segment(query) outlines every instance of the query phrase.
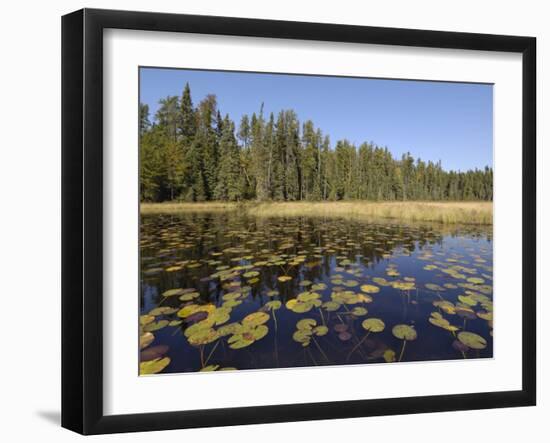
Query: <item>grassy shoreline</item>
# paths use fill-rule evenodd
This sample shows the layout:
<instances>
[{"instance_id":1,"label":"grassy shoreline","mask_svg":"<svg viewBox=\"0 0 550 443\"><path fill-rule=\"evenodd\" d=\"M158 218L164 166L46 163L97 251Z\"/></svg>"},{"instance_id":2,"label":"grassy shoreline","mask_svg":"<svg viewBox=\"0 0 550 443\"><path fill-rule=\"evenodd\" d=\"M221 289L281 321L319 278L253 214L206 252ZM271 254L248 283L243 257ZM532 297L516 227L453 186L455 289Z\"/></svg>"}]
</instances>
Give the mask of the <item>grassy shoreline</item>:
<instances>
[{"instance_id":1,"label":"grassy shoreline","mask_svg":"<svg viewBox=\"0 0 550 443\"><path fill-rule=\"evenodd\" d=\"M276 217L280 216L291 217L305 216L312 217L337 217L359 219L390 219L414 222L434 222L446 224L460 224L491 225L493 218L493 207L492 202L441 202L421 201L389 202L353 201L341 201L337 202L248 202L242 203L220 202L207 202L189 203L185 202L141 203L139 211L143 214L151 214L197 212L220 212L239 211L251 216L262 217Z\"/></svg>"}]
</instances>

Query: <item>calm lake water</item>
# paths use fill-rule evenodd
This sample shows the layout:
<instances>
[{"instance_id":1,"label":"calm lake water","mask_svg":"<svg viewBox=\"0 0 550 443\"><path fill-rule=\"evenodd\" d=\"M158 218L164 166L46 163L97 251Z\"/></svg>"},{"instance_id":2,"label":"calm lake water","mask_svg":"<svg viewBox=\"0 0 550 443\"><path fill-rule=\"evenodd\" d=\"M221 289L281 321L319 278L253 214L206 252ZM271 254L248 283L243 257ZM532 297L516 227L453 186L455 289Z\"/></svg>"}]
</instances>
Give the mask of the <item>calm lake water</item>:
<instances>
[{"instance_id":1,"label":"calm lake water","mask_svg":"<svg viewBox=\"0 0 550 443\"><path fill-rule=\"evenodd\" d=\"M311 218L251 218L232 213L203 213L188 215L145 215L141 222L140 365L142 374L192 372L201 370L246 369L437 360L488 358L493 355L492 227L408 225L391 222L373 223L335 219Z\"/></svg>"}]
</instances>

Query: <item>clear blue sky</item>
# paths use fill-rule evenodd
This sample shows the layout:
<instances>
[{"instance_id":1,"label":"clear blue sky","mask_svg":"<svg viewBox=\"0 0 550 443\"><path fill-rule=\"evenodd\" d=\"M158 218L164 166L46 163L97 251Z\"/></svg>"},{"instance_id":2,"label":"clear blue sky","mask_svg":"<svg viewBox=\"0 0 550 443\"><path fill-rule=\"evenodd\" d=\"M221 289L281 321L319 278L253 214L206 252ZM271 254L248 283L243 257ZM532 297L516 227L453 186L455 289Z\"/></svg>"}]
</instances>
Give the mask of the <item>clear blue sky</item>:
<instances>
[{"instance_id":1,"label":"clear blue sky","mask_svg":"<svg viewBox=\"0 0 550 443\"><path fill-rule=\"evenodd\" d=\"M267 74L171 69L142 68L140 74L140 101L149 105L151 120L158 109L158 100L170 95L181 96L185 83L189 82L194 106L208 94L216 94L220 113L228 115L238 125L243 114L258 112L263 101L264 115L286 109L294 108L301 122L311 119L317 127L330 137L332 145L344 138L357 145L365 141L388 147L396 158L408 151L416 158L435 161L441 160L444 169L464 170L492 166L493 126L493 85L438 82Z\"/></svg>"}]
</instances>

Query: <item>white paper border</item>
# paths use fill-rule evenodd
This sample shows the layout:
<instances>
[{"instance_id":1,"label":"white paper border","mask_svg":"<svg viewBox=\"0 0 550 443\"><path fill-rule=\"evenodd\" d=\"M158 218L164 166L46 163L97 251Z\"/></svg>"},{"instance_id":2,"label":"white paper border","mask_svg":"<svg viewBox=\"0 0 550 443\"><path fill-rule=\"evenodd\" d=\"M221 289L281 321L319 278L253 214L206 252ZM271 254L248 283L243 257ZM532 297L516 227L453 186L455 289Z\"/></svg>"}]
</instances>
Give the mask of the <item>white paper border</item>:
<instances>
[{"instance_id":1,"label":"white paper border","mask_svg":"<svg viewBox=\"0 0 550 443\"><path fill-rule=\"evenodd\" d=\"M108 29L104 31L104 326L104 414L121 414L230 407L497 391L521 389L521 163L522 70L520 54L474 51L432 49L187 34ZM153 66L251 71L480 82L494 83L494 162L495 176L494 272L495 320L494 358L489 360L387 364L186 374L143 377L137 375L138 360L136 323L139 310L138 257L138 66Z\"/></svg>"}]
</instances>

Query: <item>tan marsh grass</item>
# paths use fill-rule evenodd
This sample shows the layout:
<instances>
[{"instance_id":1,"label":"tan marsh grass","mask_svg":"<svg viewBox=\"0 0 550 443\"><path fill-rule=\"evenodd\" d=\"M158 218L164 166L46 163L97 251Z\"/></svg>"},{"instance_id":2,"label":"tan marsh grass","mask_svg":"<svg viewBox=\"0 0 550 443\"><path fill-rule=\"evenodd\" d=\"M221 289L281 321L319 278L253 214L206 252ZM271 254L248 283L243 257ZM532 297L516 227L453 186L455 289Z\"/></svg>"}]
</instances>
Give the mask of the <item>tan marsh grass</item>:
<instances>
[{"instance_id":1,"label":"tan marsh grass","mask_svg":"<svg viewBox=\"0 0 550 443\"><path fill-rule=\"evenodd\" d=\"M252 216L261 217L276 217L280 216L289 217L297 216L320 217L338 217L354 219L393 219L413 222L422 221L448 224L459 223L481 225L491 225L493 217L493 207L492 202L422 202L418 201L394 202L347 201L343 202L258 202L236 203L214 202L186 203L141 203L141 214L164 213L208 212L240 210Z\"/></svg>"}]
</instances>

